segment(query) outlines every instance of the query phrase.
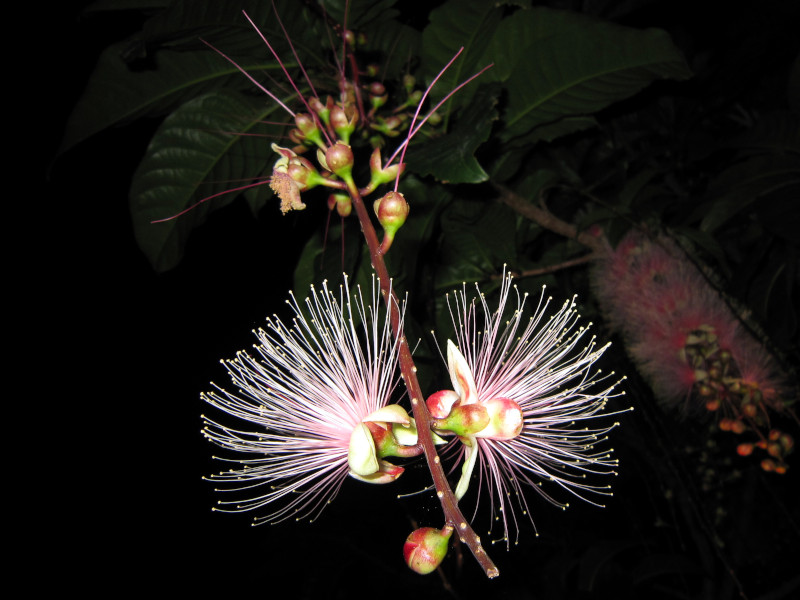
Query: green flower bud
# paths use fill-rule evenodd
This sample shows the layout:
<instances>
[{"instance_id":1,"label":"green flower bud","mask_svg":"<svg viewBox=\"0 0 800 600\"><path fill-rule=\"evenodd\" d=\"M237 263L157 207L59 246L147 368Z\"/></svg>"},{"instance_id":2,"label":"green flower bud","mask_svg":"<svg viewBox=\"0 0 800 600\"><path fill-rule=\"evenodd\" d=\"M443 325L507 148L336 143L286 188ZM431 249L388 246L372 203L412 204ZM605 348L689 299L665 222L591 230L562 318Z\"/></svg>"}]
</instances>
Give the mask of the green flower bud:
<instances>
[{"instance_id":1,"label":"green flower bud","mask_svg":"<svg viewBox=\"0 0 800 600\"><path fill-rule=\"evenodd\" d=\"M421 101L422 97L422 92L418 90L409 95L409 103L414 106L416 106Z\"/></svg>"},{"instance_id":2,"label":"green flower bud","mask_svg":"<svg viewBox=\"0 0 800 600\"><path fill-rule=\"evenodd\" d=\"M309 100L309 106L320 118L327 126L330 122L330 112L335 105L332 97L328 96L324 105L322 103L319 99L315 97Z\"/></svg>"},{"instance_id":3,"label":"green flower bud","mask_svg":"<svg viewBox=\"0 0 800 600\"><path fill-rule=\"evenodd\" d=\"M442 118L440 114L437 112L433 112L428 118L427 123L432 126L434 126L434 127L438 125L442 122Z\"/></svg>"},{"instance_id":4,"label":"green flower bud","mask_svg":"<svg viewBox=\"0 0 800 600\"><path fill-rule=\"evenodd\" d=\"M370 182L367 188L367 193L371 193L380 185L387 184L396 180L399 174L403 172L405 168L405 163L392 165L385 168L382 167L382 163L380 149L376 147L372 153L369 162L371 177Z\"/></svg>"},{"instance_id":5,"label":"green flower bud","mask_svg":"<svg viewBox=\"0 0 800 600\"><path fill-rule=\"evenodd\" d=\"M433 429L440 432L451 432L461 437L472 436L486 429L490 426L491 418L485 406L481 403L476 403L464 405L457 403L452 408L450 412L446 417L433 420L432 425Z\"/></svg>"},{"instance_id":6,"label":"green flower bud","mask_svg":"<svg viewBox=\"0 0 800 600\"><path fill-rule=\"evenodd\" d=\"M391 137L395 137L399 135L400 129L403 123L403 119L397 115L393 115L384 119L378 118L376 122L372 123L370 126L384 135Z\"/></svg>"}]
</instances>

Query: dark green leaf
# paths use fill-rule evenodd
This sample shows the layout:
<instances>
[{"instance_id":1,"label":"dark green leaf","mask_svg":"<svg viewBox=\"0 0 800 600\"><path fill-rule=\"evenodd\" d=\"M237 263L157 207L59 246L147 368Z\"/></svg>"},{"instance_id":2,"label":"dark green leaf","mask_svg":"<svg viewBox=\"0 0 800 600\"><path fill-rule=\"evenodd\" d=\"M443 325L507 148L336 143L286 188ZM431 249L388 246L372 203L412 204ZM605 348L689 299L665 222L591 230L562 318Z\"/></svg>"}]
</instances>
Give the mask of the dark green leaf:
<instances>
[{"instance_id":1,"label":"dark green leaf","mask_svg":"<svg viewBox=\"0 0 800 600\"><path fill-rule=\"evenodd\" d=\"M353 30L361 28L368 29L364 32L369 34L368 25L390 19L397 15L397 11L392 8L397 0L324 0L319 2L329 17L339 24Z\"/></svg>"},{"instance_id":2,"label":"dark green leaf","mask_svg":"<svg viewBox=\"0 0 800 600\"><path fill-rule=\"evenodd\" d=\"M500 22L501 12L494 3L483 0L452 0L431 11L428 27L424 30L422 38L422 50L423 72L428 81L432 81L439 72L456 54L460 48L464 46L464 51L438 81L431 93L431 98L435 100L442 98L454 88L487 65L489 61L483 61L483 56L496 27ZM468 86L458 92L447 104L442 112L446 124L451 111L458 107L468 104L475 89Z\"/></svg>"},{"instance_id":3,"label":"dark green leaf","mask_svg":"<svg viewBox=\"0 0 800 600\"><path fill-rule=\"evenodd\" d=\"M687 79L691 74L683 58L666 33L655 29L641 31L604 22L575 13L544 8L535 8L529 11L520 11L502 22L493 33L491 44L483 61L493 61L497 65L487 73L487 77L506 83L509 95L505 129L500 136L506 140L528 134L536 127L571 116L588 115L634 94L655 80L662 78Z\"/></svg>"},{"instance_id":4,"label":"dark green leaf","mask_svg":"<svg viewBox=\"0 0 800 600\"><path fill-rule=\"evenodd\" d=\"M163 114L203 91L230 82L235 82L235 87L255 87L230 64L212 51L184 52L161 51L154 58L156 68L133 72L121 57L128 43L122 42L111 46L103 52L83 95L69 119L61 146L60 153L92 135L109 127L132 121L136 118ZM252 63L241 66L248 70L275 70L277 65L267 63L259 64Z\"/></svg>"},{"instance_id":5,"label":"dark green leaf","mask_svg":"<svg viewBox=\"0 0 800 600\"><path fill-rule=\"evenodd\" d=\"M60 152L64 151L101 130L146 116L162 116L187 101L213 89L258 90L255 86L229 62L201 42L202 37L236 61L241 68L263 81L265 71L278 81L286 81L279 66L257 32L242 14L244 8L290 69L297 63L286 42L286 33L290 36L301 60L307 63L319 63L319 36L314 32L305 9L282 10L285 33L278 23L270 3L252 0L234 3L221 3L214 0L177 1L146 23L141 34L134 39L117 43L104 50L82 96L68 121ZM286 8L290 0L279 0L277 9ZM267 88L276 88L275 82L267 80ZM295 77L302 88L308 85Z\"/></svg>"},{"instance_id":6,"label":"dark green leaf","mask_svg":"<svg viewBox=\"0 0 800 600\"><path fill-rule=\"evenodd\" d=\"M262 138L236 134L264 134L260 122L277 109L262 100L226 92L217 92L200 97L185 104L166 119L155 135L135 175L131 191L131 209L137 241L157 271L173 268L181 258L190 231L203 222L210 212L230 202L237 194L224 195L200 204L183 216L161 223L151 221L175 216L209 196L244 185L263 175L271 153L268 143Z\"/></svg>"},{"instance_id":7,"label":"dark green leaf","mask_svg":"<svg viewBox=\"0 0 800 600\"><path fill-rule=\"evenodd\" d=\"M441 181L449 183L479 183L487 180L488 176L474 156L476 149L487 140L496 117L496 89L484 86L478 91L470 105L462 110L450 131L445 135L412 147L405 158L410 169L421 175L432 175Z\"/></svg>"},{"instance_id":8,"label":"dark green leaf","mask_svg":"<svg viewBox=\"0 0 800 600\"><path fill-rule=\"evenodd\" d=\"M427 187L420 179L410 176L403 179L401 189L410 206L410 213L406 222L398 232L386 258L389 269L400 290L414 289L418 274L418 268L426 257L423 253L432 254L431 239L435 231L441 212L452 198L447 187L439 185Z\"/></svg>"},{"instance_id":9,"label":"dark green leaf","mask_svg":"<svg viewBox=\"0 0 800 600\"><path fill-rule=\"evenodd\" d=\"M411 64L419 55L422 37L420 32L410 27L395 21L384 21L370 26L366 50L380 52L381 56L378 62L382 70L380 76L382 80L394 78L399 79L411 70ZM421 82L417 82L418 88Z\"/></svg>"},{"instance_id":10,"label":"dark green leaf","mask_svg":"<svg viewBox=\"0 0 800 600\"><path fill-rule=\"evenodd\" d=\"M800 115L787 111L774 111L760 116L750 129L735 138L732 143L723 145L743 149L751 153L792 153L796 155L800 154Z\"/></svg>"},{"instance_id":11,"label":"dark green leaf","mask_svg":"<svg viewBox=\"0 0 800 600\"><path fill-rule=\"evenodd\" d=\"M758 155L732 166L717 177L712 183L707 193L710 201L697 210L703 215L700 227L703 231L713 232L730 219L758 200L764 200L770 197L781 198L787 193L797 195L794 191L800 189L800 164L796 156L784 155Z\"/></svg>"},{"instance_id":12,"label":"dark green leaf","mask_svg":"<svg viewBox=\"0 0 800 600\"><path fill-rule=\"evenodd\" d=\"M442 214L441 222L442 234L439 251L442 266L437 273L436 288L442 292L448 291L466 281L483 281L501 272L504 264L516 264L516 219L513 213L504 206L482 200L461 198L454 200Z\"/></svg>"}]
</instances>

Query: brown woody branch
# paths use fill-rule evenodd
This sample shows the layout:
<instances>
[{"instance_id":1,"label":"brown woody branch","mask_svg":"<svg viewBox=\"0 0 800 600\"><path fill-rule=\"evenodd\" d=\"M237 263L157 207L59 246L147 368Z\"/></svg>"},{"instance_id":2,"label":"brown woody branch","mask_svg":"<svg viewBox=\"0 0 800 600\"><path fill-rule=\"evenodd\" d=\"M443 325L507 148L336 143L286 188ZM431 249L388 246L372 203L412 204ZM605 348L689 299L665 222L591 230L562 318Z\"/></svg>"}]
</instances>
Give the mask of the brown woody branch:
<instances>
[{"instance_id":1,"label":"brown woody branch","mask_svg":"<svg viewBox=\"0 0 800 600\"><path fill-rule=\"evenodd\" d=\"M382 294L386 303L391 325L399 343L399 361L402 377L407 388L418 433L418 442L422 447L445 515L446 525L450 525L458 534L460 540L468 546L488 577L493 578L499 576L499 570L494 564L482 546L479 538L461 512L456 499L447 480L431 434L431 418L416 374L417 370L400 320L399 301L391 285L391 281L374 227L358 190L351 180L348 189L370 252L372 265L377 274Z\"/></svg>"},{"instance_id":2,"label":"brown woody branch","mask_svg":"<svg viewBox=\"0 0 800 600\"><path fill-rule=\"evenodd\" d=\"M602 253L605 248L603 236L595 236L583 231L579 232L574 225L562 220L549 211L542 201L538 205L500 184L492 185L499 194L498 200L506 205L519 214L535 222L546 229L563 236L576 241L589 248L595 253Z\"/></svg>"}]
</instances>

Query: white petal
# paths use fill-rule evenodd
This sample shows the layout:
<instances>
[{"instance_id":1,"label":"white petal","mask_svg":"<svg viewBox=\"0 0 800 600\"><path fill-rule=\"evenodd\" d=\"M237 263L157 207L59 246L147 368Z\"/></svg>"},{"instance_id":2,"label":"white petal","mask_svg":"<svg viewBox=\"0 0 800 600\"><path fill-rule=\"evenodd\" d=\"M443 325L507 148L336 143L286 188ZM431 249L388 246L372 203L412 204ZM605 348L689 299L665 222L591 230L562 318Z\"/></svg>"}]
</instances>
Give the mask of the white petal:
<instances>
[{"instance_id":1,"label":"white petal","mask_svg":"<svg viewBox=\"0 0 800 600\"><path fill-rule=\"evenodd\" d=\"M474 378L471 370L466 360L457 347L450 339L447 343L448 367L454 390L459 395L462 404L472 404L478 402L478 397Z\"/></svg>"}]
</instances>

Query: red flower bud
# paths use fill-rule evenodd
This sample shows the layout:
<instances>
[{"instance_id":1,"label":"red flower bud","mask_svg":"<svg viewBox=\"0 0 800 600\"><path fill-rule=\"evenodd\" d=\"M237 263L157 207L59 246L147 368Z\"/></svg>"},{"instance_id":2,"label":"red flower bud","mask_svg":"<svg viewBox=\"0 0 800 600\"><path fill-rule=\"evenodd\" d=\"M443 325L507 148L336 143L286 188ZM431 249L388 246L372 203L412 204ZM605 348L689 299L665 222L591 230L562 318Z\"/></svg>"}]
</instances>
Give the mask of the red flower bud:
<instances>
[{"instance_id":1,"label":"red flower bud","mask_svg":"<svg viewBox=\"0 0 800 600\"><path fill-rule=\"evenodd\" d=\"M385 86L381 83L377 81L375 81L368 86L368 90L370 95L377 96L381 96L385 94L386 90Z\"/></svg>"},{"instance_id":2,"label":"red flower bud","mask_svg":"<svg viewBox=\"0 0 800 600\"><path fill-rule=\"evenodd\" d=\"M320 147L324 147L321 133L314 119L309 115L305 113L298 113L295 117L295 121L297 128L302 134L302 139L309 141Z\"/></svg>"},{"instance_id":3,"label":"red flower bud","mask_svg":"<svg viewBox=\"0 0 800 600\"><path fill-rule=\"evenodd\" d=\"M383 120L383 123L386 129L390 131L393 131L399 128L402 124L402 119L395 115L393 115Z\"/></svg>"},{"instance_id":4,"label":"red flower bud","mask_svg":"<svg viewBox=\"0 0 800 600\"><path fill-rule=\"evenodd\" d=\"M374 209L379 221L383 227L385 235L381 245L381 251L385 253L392 244L396 231L404 224L410 210L409 206L403 195L397 192L390 192L374 202Z\"/></svg>"},{"instance_id":5,"label":"red flower bud","mask_svg":"<svg viewBox=\"0 0 800 600\"><path fill-rule=\"evenodd\" d=\"M742 443L737 446L737 453L741 456L749 456L753 451L754 447L752 443Z\"/></svg>"},{"instance_id":6,"label":"red flower bud","mask_svg":"<svg viewBox=\"0 0 800 600\"><path fill-rule=\"evenodd\" d=\"M328 198L327 202L329 210L336 208L338 214L342 217L348 217L352 212L352 201L348 194L331 194Z\"/></svg>"},{"instance_id":7,"label":"red flower bud","mask_svg":"<svg viewBox=\"0 0 800 600\"><path fill-rule=\"evenodd\" d=\"M341 143L337 143L328 148L325 154L325 160L329 170L339 176L344 177L350 174L354 160L353 153L349 145Z\"/></svg>"},{"instance_id":8,"label":"red flower bud","mask_svg":"<svg viewBox=\"0 0 800 600\"><path fill-rule=\"evenodd\" d=\"M406 563L411 569L420 574L429 574L439 567L447 552L449 540L452 533L452 528L447 526L441 530L428 527L419 528L410 534L405 542L403 552Z\"/></svg>"},{"instance_id":9,"label":"red flower bud","mask_svg":"<svg viewBox=\"0 0 800 600\"><path fill-rule=\"evenodd\" d=\"M330 123L336 133L344 143L348 143L350 135L354 132L358 119L358 112L352 106L347 110L337 105L331 109L330 116Z\"/></svg>"},{"instance_id":10,"label":"red flower bud","mask_svg":"<svg viewBox=\"0 0 800 600\"><path fill-rule=\"evenodd\" d=\"M736 434L740 434L747 430L747 426L742 420L736 420L731 423L731 431Z\"/></svg>"},{"instance_id":11,"label":"red flower bud","mask_svg":"<svg viewBox=\"0 0 800 600\"><path fill-rule=\"evenodd\" d=\"M373 110L376 110L385 104L388 100L388 95L385 87L382 83L375 81L368 86L370 101Z\"/></svg>"},{"instance_id":12,"label":"red flower bud","mask_svg":"<svg viewBox=\"0 0 800 600\"><path fill-rule=\"evenodd\" d=\"M385 230L392 229L392 234L404 224L410 211L409 205L402 194L395 192L390 192L374 202L374 209L379 221Z\"/></svg>"},{"instance_id":13,"label":"red flower bud","mask_svg":"<svg viewBox=\"0 0 800 600\"><path fill-rule=\"evenodd\" d=\"M295 117L295 122L298 128L305 134L307 134L311 131L315 130L316 126L312 118L308 114L304 113L298 113Z\"/></svg>"}]
</instances>

